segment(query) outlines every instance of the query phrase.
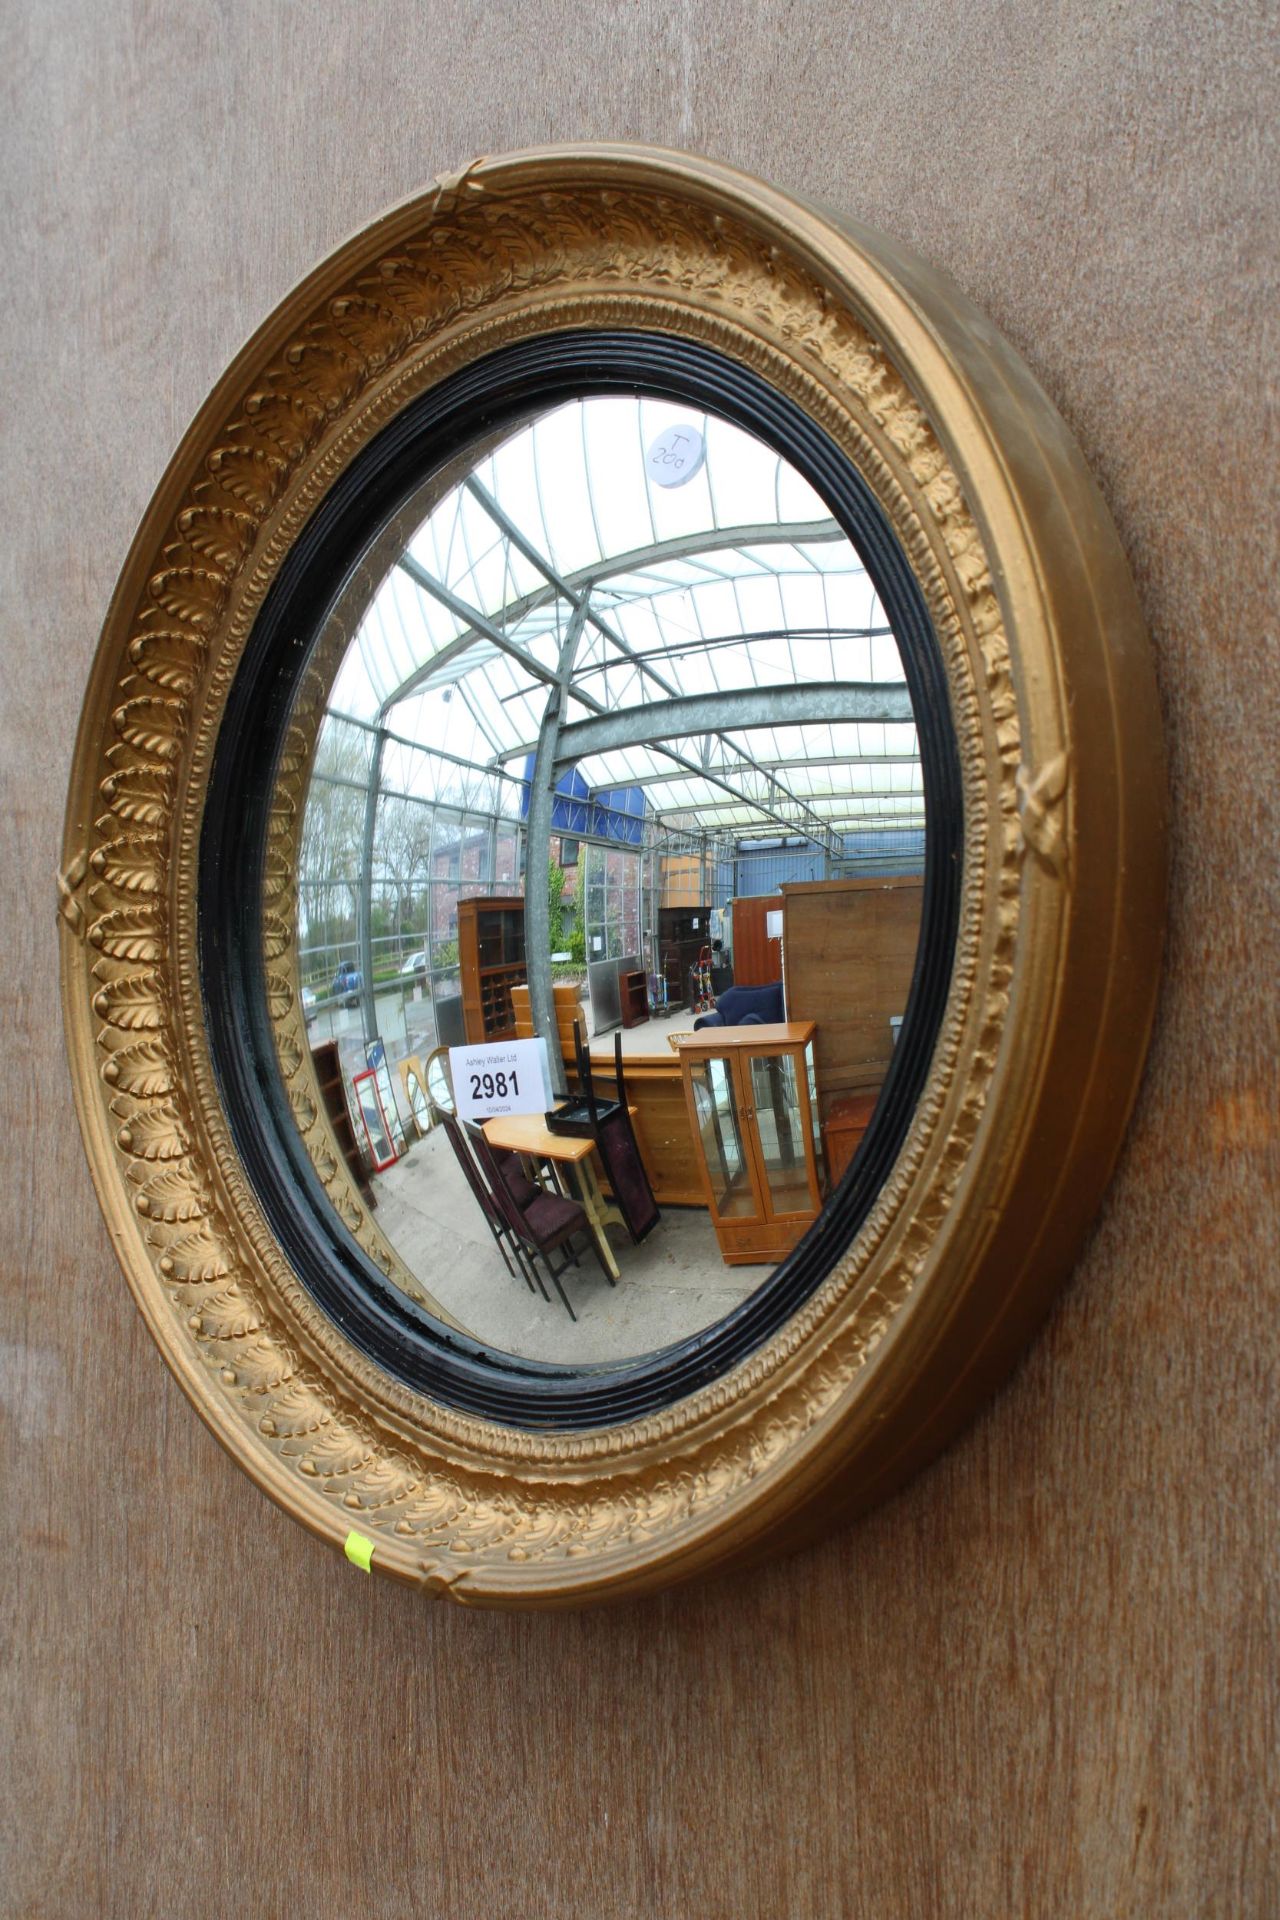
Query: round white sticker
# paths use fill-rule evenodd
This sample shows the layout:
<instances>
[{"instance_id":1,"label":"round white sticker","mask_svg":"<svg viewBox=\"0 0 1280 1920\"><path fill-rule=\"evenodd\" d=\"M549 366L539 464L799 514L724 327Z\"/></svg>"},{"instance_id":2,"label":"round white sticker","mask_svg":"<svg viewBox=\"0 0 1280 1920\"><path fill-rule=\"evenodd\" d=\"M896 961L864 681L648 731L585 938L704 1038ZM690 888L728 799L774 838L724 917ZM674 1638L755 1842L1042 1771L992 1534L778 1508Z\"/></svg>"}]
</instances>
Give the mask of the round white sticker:
<instances>
[{"instance_id":1,"label":"round white sticker","mask_svg":"<svg viewBox=\"0 0 1280 1920\"><path fill-rule=\"evenodd\" d=\"M699 472L705 460L705 440L697 428L687 425L677 425L668 428L651 443L647 455L647 465L651 478L660 486L670 489L684 485Z\"/></svg>"}]
</instances>

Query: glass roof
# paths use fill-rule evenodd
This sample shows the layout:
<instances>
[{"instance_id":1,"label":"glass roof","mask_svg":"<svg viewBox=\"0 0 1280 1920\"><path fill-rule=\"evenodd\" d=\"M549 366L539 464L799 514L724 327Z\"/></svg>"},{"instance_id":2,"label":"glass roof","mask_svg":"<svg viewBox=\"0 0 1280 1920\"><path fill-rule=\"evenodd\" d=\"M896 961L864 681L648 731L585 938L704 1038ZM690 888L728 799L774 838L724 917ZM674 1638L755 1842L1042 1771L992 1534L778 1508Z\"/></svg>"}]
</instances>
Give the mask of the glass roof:
<instances>
[{"instance_id":1,"label":"glass roof","mask_svg":"<svg viewBox=\"0 0 1280 1920\"><path fill-rule=\"evenodd\" d=\"M639 784L657 817L718 832L797 825L920 824L924 818L918 750L896 643L862 562L816 493L776 452L716 415L648 397L618 396L570 402L512 433L433 507L369 604L331 693L330 710L388 729L382 783L430 799L456 785L456 763L520 776L535 745L567 641L573 654L561 725L653 706L650 738L581 759L578 770L595 792ZM855 682L885 696L886 717L753 725L672 740L661 710L673 696ZM706 461L688 482L668 489L653 479L646 457L658 436L677 423L703 435ZM519 788L496 777L484 783L508 813L518 804ZM796 807L777 805L780 786Z\"/></svg>"}]
</instances>

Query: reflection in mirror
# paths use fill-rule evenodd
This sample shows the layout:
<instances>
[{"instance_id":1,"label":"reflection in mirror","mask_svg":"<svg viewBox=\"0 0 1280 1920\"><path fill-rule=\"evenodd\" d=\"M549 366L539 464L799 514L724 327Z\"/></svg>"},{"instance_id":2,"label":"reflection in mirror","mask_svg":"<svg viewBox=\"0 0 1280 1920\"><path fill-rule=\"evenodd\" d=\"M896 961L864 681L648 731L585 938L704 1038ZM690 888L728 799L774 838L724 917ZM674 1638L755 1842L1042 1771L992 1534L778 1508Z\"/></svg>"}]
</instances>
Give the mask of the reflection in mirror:
<instances>
[{"instance_id":1,"label":"reflection in mirror","mask_svg":"<svg viewBox=\"0 0 1280 1920\"><path fill-rule=\"evenodd\" d=\"M797 1244L856 1155L886 1074L911 983L921 908L926 817L917 734L898 646L862 560L815 491L773 449L729 421L664 399L593 396L543 413L429 480L374 546L316 652L329 663L299 844L296 935L302 997L312 1048L336 1044L353 1127L376 1204L372 1227L412 1295L495 1350L561 1363L612 1363L670 1346L729 1314Z\"/></svg>"},{"instance_id":2,"label":"reflection in mirror","mask_svg":"<svg viewBox=\"0 0 1280 1920\"><path fill-rule=\"evenodd\" d=\"M425 1087L425 1075L418 1057L414 1054L408 1054L399 1062L399 1072L404 1098L403 1103L409 1114L417 1137L425 1137L432 1123L430 1100Z\"/></svg>"},{"instance_id":3,"label":"reflection in mirror","mask_svg":"<svg viewBox=\"0 0 1280 1920\"><path fill-rule=\"evenodd\" d=\"M438 1120L442 1115L454 1113L452 1081L447 1048L442 1046L432 1052L427 1062L426 1085L433 1118Z\"/></svg>"}]
</instances>

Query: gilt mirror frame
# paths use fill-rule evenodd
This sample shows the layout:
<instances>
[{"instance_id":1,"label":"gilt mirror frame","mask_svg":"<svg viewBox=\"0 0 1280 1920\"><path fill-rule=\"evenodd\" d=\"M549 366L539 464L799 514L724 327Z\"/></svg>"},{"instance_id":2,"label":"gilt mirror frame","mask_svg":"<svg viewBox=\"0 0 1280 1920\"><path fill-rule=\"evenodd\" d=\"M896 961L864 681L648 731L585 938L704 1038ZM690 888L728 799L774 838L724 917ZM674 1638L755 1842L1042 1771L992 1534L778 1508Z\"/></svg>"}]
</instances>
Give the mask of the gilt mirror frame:
<instances>
[{"instance_id":1,"label":"gilt mirror frame","mask_svg":"<svg viewBox=\"0 0 1280 1920\"><path fill-rule=\"evenodd\" d=\"M294 290L236 357L184 437L141 525L108 611L77 739L59 887L67 1045L90 1166L125 1275L166 1362L216 1437L272 1500L354 1562L467 1604L540 1607L622 1598L800 1543L879 1500L943 1447L1011 1365L1070 1267L1117 1156L1151 1029L1164 919L1164 772L1150 650L1118 537L1072 438L1026 366L951 281L904 247L717 163L640 147L583 145L480 161L384 216L341 247ZM409 1388L352 1343L300 1283L237 1149L213 1063L200 945L202 828L220 727L263 606L321 505L381 433L432 392L499 352L591 331L674 340L745 370L817 426L877 500L927 606L944 675L964 815L954 948L941 1016L901 1140L857 1232L795 1312L731 1367L640 1417L566 1430L498 1422ZM288 908L297 765L286 748L267 848L267 992L282 1072L299 1116L314 1105Z\"/></svg>"}]
</instances>

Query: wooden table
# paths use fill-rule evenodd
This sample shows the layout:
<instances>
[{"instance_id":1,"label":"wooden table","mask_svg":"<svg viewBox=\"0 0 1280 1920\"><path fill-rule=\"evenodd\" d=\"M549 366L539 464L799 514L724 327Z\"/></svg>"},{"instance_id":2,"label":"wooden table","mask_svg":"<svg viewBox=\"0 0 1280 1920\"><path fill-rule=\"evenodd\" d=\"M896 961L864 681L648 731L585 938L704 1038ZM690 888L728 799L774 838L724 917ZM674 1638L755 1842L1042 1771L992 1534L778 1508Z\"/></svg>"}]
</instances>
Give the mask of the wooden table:
<instances>
[{"instance_id":1,"label":"wooden table","mask_svg":"<svg viewBox=\"0 0 1280 1920\"><path fill-rule=\"evenodd\" d=\"M618 1208L606 1202L598 1184L594 1162L595 1146L590 1138L552 1132L541 1115L533 1114L494 1118L484 1123L483 1132L493 1147L514 1152L530 1160L549 1162L563 1190L582 1205L607 1272L616 1280L621 1272L607 1239L606 1228L614 1224L625 1227L626 1223ZM633 1117L636 1109L628 1107Z\"/></svg>"}]
</instances>

